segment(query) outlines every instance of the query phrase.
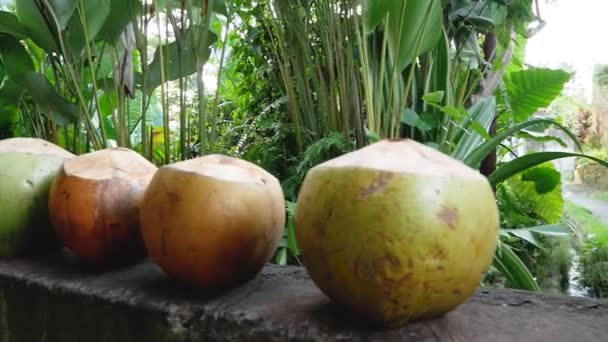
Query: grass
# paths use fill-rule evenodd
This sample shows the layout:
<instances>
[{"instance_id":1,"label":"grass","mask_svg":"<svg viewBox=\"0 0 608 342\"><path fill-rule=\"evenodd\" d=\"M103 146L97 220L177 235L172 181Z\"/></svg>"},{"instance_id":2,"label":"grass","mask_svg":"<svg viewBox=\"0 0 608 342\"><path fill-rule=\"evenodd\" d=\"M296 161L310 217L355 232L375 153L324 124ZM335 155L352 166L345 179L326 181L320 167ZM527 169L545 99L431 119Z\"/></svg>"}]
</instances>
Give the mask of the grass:
<instances>
[{"instance_id":1,"label":"grass","mask_svg":"<svg viewBox=\"0 0 608 342\"><path fill-rule=\"evenodd\" d=\"M571 238L556 238L542 237L543 249L534 250L533 260L532 265L529 266L543 292L559 294L566 294L568 289L568 277L571 263L572 263L570 251Z\"/></svg>"},{"instance_id":2,"label":"grass","mask_svg":"<svg viewBox=\"0 0 608 342\"><path fill-rule=\"evenodd\" d=\"M564 206L565 215L575 222L577 227L586 235L590 234L594 236L594 239L604 244L608 245L608 224L603 223L588 210L569 201L565 201L565 208Z\"/></svg>"},{"instance_id":3,"label":"grass","mask_svg":"<svg viewBox=\"0 0 608 342\"><path fill-rule=\"evenodd\" d=\"M608 191L597 191L592 194L592 197L600 200L608 202Z\"/></svg>"},{"instance_id":4,"label":"grass","mask_svg":"<svg viewBox=\"0 0 608 342\"><path fill-rule=\"evenodd\" d=\"M582 284L590 289L595 297L603 298L608 297L608 224L603 223L588 210L571 202L566 201L565 210L565 215L571 219L579 230L583 233L584 237L582 244L579 249L581 256L581 264Z\"/></svg>"}]
</instances>

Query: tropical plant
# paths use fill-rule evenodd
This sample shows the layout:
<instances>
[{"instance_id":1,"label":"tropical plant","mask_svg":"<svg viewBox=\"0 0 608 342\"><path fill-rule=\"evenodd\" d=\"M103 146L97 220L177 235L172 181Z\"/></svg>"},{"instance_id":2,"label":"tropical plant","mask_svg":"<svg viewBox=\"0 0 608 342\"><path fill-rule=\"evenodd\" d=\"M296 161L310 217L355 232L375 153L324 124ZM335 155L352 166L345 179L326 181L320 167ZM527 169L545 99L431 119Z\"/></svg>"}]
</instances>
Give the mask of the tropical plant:
<instances>
[{"instance_id":1,"label":"tropical plant","mask_svg":"<svg viewBox=\"0 0 608 342\"><path fill-rule=\"evenodd\" d=\"M13 118L16 113L27 134L46 138L62 145L76 153L117 145L135 148L151 160L156 153L162 157L160 164L189 157L191 149L198 153L204 153L212 146L216 131L217 102L208 111L203 76L203 68L222 29L220 17L229 22L230 14L222 1L155 1L151 3L137 0L122 1L108 0L98 2L42 0L15 0L14 12L0 11L0 55L4 81L0 89L0 98L7 103ZM199 127L191 137L188 125L193 101L187 103L188 88L193 85L197 97L195 114ZM169 104L170 93L178 93L179 104L174 111ZM174 138L172 128L173 114L179 117L179 134ZM175 149L170 143L176 140ZM177 84L177 90L171 90Z\"/></svg>"},{"instance_id":2,"label":"tropical plant","mask_svg":"<svg viewBox=\"0 0 608 342\"><path fill-rule=\"evenodd\" d=\"M554 159L572 156L588 157L579 153L543 152L514 157L514 153L502 154L503 161L499 161L497 153L519 136L540 140L560 140L542 133L551 125L563 130L575 141L575 136L556 120L532 117L538 110L547 107L561 92L571 75L565 71L540 68L524 68L521 62L522 46L527 38L545 24L539 15L532 12L532 1L503 2L499 1L362 1L360 13L354 1L274 2L276 54L283 63L281 73L293 123L301 127L299 144L303 149L333 131L340 132L346 138L353 137L358 147L381 138L412 138L431 146L483 172L496 188L514 176L529 177L535 189L542 186L542 168L534 168ZM510 248L501 241L494 266L505 274L513 286L538 290L538 286L524 264ZM543 226L517 229L521 232L556 234L554 225L547 231ZM536 29L526 30L526 26L535 19L540 23ZM519 62L519 66L512 67L511 60ZM366 134L361 135L361 124ZM558 184L547 186L554 189ZM479 37L485 38L481 45Z\"/></svg>"},{"instance_id":3,"label":"tropical plant","mask_svg":"<svg viewBox=\"0 0 608 342\"><path fill-rule=\"evenodd\" d=\"M557 120L534 115L558 96L571 75L565 71L524 67L523 52L527 39L545 25L532 0L413 0L407 1L337 0L187 1L165 0L106 0L96 3L73 0L16 0L14 9L0 12L0 134L40 136L80 153L115 145L131 147L160 164L214 152L228 153L261 164L283 181L289 216L284 242L274 258L278 263L297 262L298 249L294 237L294 202L303 177L313 165L382 138L411 138L433 147L481 171L495 188L501 211L507 213L494 265L514 287L539 289L531 274L512 247L513 238L533 244L535 234L562 236L566 232L554 224L560 182L546 166L548 161L565 157L583 157L608 166L604 160L579 153L544 152L515 155L516 138L562 141L545 133L548 126L555 126L576 141L576 137ZM208 60L219 66L214 90L204 80Z\"/></svg>"}]
</instances>

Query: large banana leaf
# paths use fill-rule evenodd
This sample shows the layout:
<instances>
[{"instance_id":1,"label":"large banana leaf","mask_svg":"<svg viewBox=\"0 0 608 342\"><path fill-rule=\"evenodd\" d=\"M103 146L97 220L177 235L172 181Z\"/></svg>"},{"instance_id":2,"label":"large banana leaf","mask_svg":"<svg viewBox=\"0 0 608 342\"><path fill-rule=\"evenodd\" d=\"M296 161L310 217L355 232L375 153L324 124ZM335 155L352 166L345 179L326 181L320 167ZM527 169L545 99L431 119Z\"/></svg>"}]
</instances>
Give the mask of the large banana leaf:
<instances>
[{"instance_id":1,"label":"large banana leaf","mask_svg":"<svg viewBox=\"0 0 608 342\"><path fill-rule=\"evenodd\" d=\"M385 27L385 31L388 36L390 51L398 71L402 71L418 56L434 48L442 35L442 8L440 0L410 0L406 1L392 0L365 0L363 4L363 14L367 32L371 31L388 16Z\"/></svg>"},{"instance_id":2,"label":"large banana leaf","mask_svg":"<svg viewBox=\"0 0 608 342\"><path fill-rule=\"evenodd\" d=\"M94 1L82 1L83 6L79 6L67 23L67 40L72 53L75 57L79 57L86 45L97 36L108 16L110 14L111 6L110 0L98 0ZM82 13L82 18L79 14Z\"/></svg>"},{"instance_id":3,"label":"large banana leaf","mask_svg":"<svg viewBox=\"0 0 608 342\"><path fill-rule=\"evenodd\" d=\"M141 12L141 5L139 0L111 0L109 15L107 17L97 36L98 39L101 39L111 45L117 45L120 36L127 25L131 20L135 20L136 16Z\"/></svg>"},{"instance_id":4,"label":"large banana leaf","mask_svg":"<svg viewBox=\"0 0 608 342\"><path fill-rule=\"evenodd\" d=\"M373 32L380 23L384 20L390 9L397 1L391 0L364 0L363 3L363 15L366 33Z\"/></svg>"},{"instance_id":5,"label":"large banana leaf","mask_svg":"<svg viewBox=\"0 0 608 342\"><path fill-rule=\"evenodd\" d=\"M562 91L564 86L571 79L571 74L565 71L545 68L532 68L509 73L505 76L504 81L510 101L510 105L515 122L521 122L526 120L537 111L542 108L548 107L552 102Z\"/></svg>"},{"instance_id":6,"label":"large banana leaf","mask_svg":"<svg viewBox=\"0 0 608 342\"><path fill-rule=\"evenodd\" d=\"M8 78L15 84L28 92L35 103L59 125L63 125L74 122L78 117L78 109L76 105L68 101L56 92L52 84L41 74L36 72L32 59L23 45L15 38L11 36L0 36L0 57L2 58Z\"/></svg>"},{"instance_id":7,"label":"large banana leaf","mask_svg":"<svg viewBox=\"0 0 608 342\"><path fill-rule=\"evenodd\" d=\"M196 72L197 63L196 59L195 50L197 47L193 46L191 30L201 30L201 26L196 26L188 28L183 36L183 46L179 47L177 40L168 44L162 45L157 48L152 62L148 67L148 71L145 75L144 84L146 93L150 93L156 89L161 83L178 79L178 78L188 76ZM205 63L211 53L211 46L216 42L218 38L216 34L209 30L207 34L207 45L204 50L204 54L201 58ZM163 68L161 68L161 48L163 53L162 58Z\"/></svg>"},{"instance_id":8,"label":"large banana leaf","mask_svg":"<svg viewBox=\"0 0 608 342\"><path fill-rule=\"evenodd\" d=\"M15 0L17 16L21 24L26 30L28 34L36 44L44 49L48 52L54 51L58 52L61 50L57 44L57 30L63 30L66 26L76 7L78 2L77 0L49 0L42 2L42 13L39 8L36 0ZM45 20L43 13L47 15L49 21ZM46 6L47 2L49 6Z\"/></svg>"},{"instance_id":9,"label":"large banana leaf","mask_svg":"<svg viewBox=\"0 0 608 342\"><path fill-rule=\"evenodd\" d=\"M8 34L13 36L19 39L24 39L27 35L25 29L20 23L17 17L12 13L4 11L0 11L0 34Z\"/></svg>"}]
</instances>

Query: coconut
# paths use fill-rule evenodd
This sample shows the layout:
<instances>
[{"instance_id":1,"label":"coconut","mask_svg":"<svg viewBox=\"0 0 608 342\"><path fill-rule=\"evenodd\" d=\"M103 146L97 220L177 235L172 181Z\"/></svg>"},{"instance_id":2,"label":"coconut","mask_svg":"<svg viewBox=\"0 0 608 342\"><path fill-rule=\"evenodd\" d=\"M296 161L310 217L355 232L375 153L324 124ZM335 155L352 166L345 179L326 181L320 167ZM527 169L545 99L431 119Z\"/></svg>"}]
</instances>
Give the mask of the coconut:
<instances>
[{"instance_id":1,"label":"coconut","mask_svg":"<svg viewBox=\"0 0 608 342\"><path fill-rule=\"evenodd\" d=\"M448 312L467 300L475 291L492 261L498 239L498 211L492 188L484 176L460 162L431 148L411 140L393 141L384 140L318 165L308 172L298 195L296 221L296 237L306 268L316 285L331 299L365 318L373 325L389 328L399 327L409 322L438 316Z\"/></svg>"},{"instance_id":2,"label":"coconut","mask_svg":"<svg viewBox=\"0 0 608 342\"><path fill-rule=\"evenodd\" d=\"M64 163L52 184L49 201L49 209L52 223L57 235L61 237L66 247L84 263L99 267L124 265L140 260L146 255L140 231L139 212L139 203L149 182L157 168L156 166L132 150L124 148L108 148L79 156Z\"/></svg>"},{"instance_id":3,"label":"coconut","mask_svg":"<svg viewBox=\"0 0 608 342\"><path fill-rule=\"evenodd\" d=\"M0 141L0 256L7 257L41 254L60 248L61 244L55 235L50 224L47 205L50 186L62 163L66 160L75 156L59 146L39 138L10 138Z\"/></svg>"},{"instance_id":4,"label":"coconut","mask_svg":"<svg viewBox=\"0 0 608 342\"><path fill-rule=\"evenodd\" d=\"M223 155L213 154L163 166L156 173L145 194L141 208L142 233L149 255L170 277L187 286L208 290L223 290L244 282L255 276L269 260L277 248L285 226L285 205L282 189L278 180L265 170L247 161Z\"/></svg>"}]
</instances>

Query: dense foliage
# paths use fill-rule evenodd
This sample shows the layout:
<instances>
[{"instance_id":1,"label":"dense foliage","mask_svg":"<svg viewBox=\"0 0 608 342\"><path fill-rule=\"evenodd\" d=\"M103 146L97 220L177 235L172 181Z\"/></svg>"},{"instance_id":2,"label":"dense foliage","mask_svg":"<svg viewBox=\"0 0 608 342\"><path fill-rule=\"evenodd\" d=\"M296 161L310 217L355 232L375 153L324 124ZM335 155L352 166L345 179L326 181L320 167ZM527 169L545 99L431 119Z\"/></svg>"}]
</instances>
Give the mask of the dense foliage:
<instances>
[{"instance_id":1,"label":"dense foliage","mask_svg":"<svg viewBox=\"0 0 608 342\"><path fill-rule=\"evenodd\" d=\"M159 165L210 153L221 153L241 157L264 167L282 181L289 216L283 244L276 256L277 263L298 262L293 218L298 191L306 172L314 165L382 138L410 138L423 142L481 171L495 187L504 229L494 268L508 280L509 286L539 290L538 284L523 263L526 253L510 247L542 248L540 235L563 236L566 229L557 229L562 215L561 177L547 162L559 158L584 155L573 153L534 152L521 155L514 153L520 138L542 141L562 141L545 133L549 126L562 130L573 140L577 136L552 118L535 116L538 111L551 105L571 75L566 71L523 66L525 41L545 25L531 0L356 1L352 0L167 0L141 1L108 0L95 2L40 0L15 0L13 5L0 11L0 137L27 135L46 138L78 154L114 145L131 147Z\"/></svg>"}]
</instances>

